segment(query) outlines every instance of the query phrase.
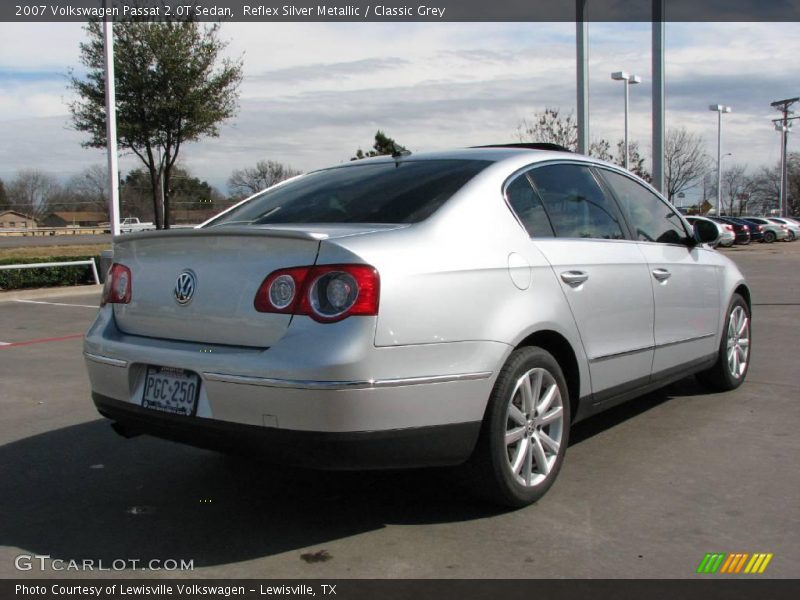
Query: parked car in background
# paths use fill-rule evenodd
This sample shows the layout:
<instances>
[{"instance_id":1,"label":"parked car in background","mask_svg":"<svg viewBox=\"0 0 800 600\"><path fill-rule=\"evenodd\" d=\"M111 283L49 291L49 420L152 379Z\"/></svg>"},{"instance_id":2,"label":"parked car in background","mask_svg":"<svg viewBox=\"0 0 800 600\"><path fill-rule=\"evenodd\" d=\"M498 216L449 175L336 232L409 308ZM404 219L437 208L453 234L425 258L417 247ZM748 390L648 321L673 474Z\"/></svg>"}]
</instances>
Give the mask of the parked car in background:
<instances>
[{"instance_id":1,"label":"parked car in background","mask_svg":"<svg viewBox=\"0 0 800 600\"><path fill-rule=\"evenodd\" d=\"M760 225L763 233L763 242L770 243L777 241L789 240L789 232L785 225L776 224L763 217L753 217L748 216L741 218L748 222Z\"/></svg>"},{"instance_id":2,"label":"parked car in background","mask_svg":"<svg viewBox=\"0 0 800 600\"><path fill-rule=\"evenodd\" d=\"M744 245L751 243L750 226L733 220L727 217L709 216L706 217L727 227L731 227L735 236L735 244Z\"/></svg>"},{"instance_id":3,"label":"parked car in background","mask_svg":"<svg viewBox=\"0 0 800 600\"><path fill-rule=\"evenodd\" d=\"M733 245L735 241L735 236L733 226L729 224L720 222L707 217L697 216L694 215L685 217L688 222L694 226L699 222L703 222L713 224L718 230L718 242L712 245L713 247L720 246L725 247L729 247Z\"/></svg>"},{"instance_id":4,"label":"parked car in background","mask_svg":"<svg viewBox=\"0 0 800 600\"><path fill-rule=\"evenodd\" d=\"M752 242L763 242L763 230L761 225L747 221L740 217L726 216L724 218L735 223L738 223L749 228L750 240Z\"/></svg>"},{"instance_id":5,"label":"parked car in background","mask_svg":"<svg viewBox=\"0 0 800 600\"><path fill-rule=\"evenodd\" d=\"M794 241L800 237L800 224L795 223L787 219L775 217L769 217L768 220L774 223L785 226L790 235L789 241Z\"/></svg>"},{"instance_id":6,"label":"parked car in background","mask_svg":"<svg viewBox=\"0 0 800 600\"><path fill-rule=\"evenodd\" d=\"M83 341L94 405L126 438L144 433L211 448L238 448L273 461L316 468L386 468L465 464L476 491L503 505L518 507L536 501L551 487L563 462L573 422L692 374L711 389L732 390L744 382L750 361L750 292L736 264L704 243L717 241L718 227L692 227L648 184L617 166L548 145L511 145L412 155L405 153L351 162L307 173L252 196L196 229L124 235L115 239L114 258L100 309ZM688 417L684 426L704 435L708 427Z\"/></svg>"}]
</instances>

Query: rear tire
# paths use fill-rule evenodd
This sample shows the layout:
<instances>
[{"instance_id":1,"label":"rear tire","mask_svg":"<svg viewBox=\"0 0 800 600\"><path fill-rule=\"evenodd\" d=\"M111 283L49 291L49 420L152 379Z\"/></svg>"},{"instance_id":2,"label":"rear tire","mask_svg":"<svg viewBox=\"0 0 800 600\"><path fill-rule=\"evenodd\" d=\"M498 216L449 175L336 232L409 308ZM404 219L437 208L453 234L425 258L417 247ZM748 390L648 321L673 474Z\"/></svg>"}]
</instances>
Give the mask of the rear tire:
<instances>
[{"instance_id":1,"label":"rear tire","mask_svg":"<svg viewBox=\"0 0 800 600\"><path fill-rule=\"evenodd\" d=\"M764 233L764 242L769 243L773 243L776 239L776 235L773 231L768 231Z\"/></svg>"},{"instance_id":2,"label":"rear tire","mask_svg":"<svg viewBox=\"0 0 800 600\"><path fill-rule=\"evenodd\" d=\"M750 311L747 304L742 296L735 293L729 305L716 363L710 369L697 374L697 378L705 387L717 391L728 391L738 388L743 382L749 369L751 344Z\"/></svg>"},{"instance_id":3,"label":"rear tire","mask_svg":"<svg viewBox=\"0 0 800 600\"><path fill-rule=\"evenodd\" d=\"M514 351L503 367L491 393L478 442L469 466L473 471L475 491L497 504L515 508L526 506L540 499L552 485L561 467L569 439L570 413L569 391L560 366L551 354L539 347L525 347Z\"/></svg>"}]
</instances>

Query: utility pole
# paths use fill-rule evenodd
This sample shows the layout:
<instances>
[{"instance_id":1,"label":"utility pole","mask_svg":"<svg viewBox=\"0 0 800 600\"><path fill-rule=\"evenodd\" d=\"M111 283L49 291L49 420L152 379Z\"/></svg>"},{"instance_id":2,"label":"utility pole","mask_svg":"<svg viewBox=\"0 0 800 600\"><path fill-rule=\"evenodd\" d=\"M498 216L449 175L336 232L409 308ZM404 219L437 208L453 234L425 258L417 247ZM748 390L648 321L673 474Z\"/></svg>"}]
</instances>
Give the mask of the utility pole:
<instances>
[{"instance_id":1,"label":"utility pole","mask_svg":"<svg viewBox=\"0 0 800 600\"><path fill-rule=\"evenodd\" d=\"M779 207L779 212L781 217L786 217L788 213L787 207L788 203L787 151L788 139L788 133L791 131L790 120L794 120L788 116L794 112L789 108L797 102L800 101L800 97L793 98L776 101L771 103L771 106L783 114L782 118L774 121L776 129L781 132L781 173Z\"/></svg>"}]
</instances>

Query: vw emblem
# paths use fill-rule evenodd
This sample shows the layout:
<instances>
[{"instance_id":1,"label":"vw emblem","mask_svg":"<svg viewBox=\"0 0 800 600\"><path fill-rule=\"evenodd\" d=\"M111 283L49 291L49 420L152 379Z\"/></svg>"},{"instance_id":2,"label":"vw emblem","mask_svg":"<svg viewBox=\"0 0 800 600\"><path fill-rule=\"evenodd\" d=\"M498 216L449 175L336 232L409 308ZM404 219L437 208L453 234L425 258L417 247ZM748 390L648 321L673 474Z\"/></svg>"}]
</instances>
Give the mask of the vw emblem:
<instances>
[{"instance_id":1,"label":"vw emblem","mask_svg":"<svg viewBox=\"0 0 800 600\"><path fill-rule=\"evenodd\" d=\"M174 289L174 295L178 304L185 305L191 301L196 288L196 278L193 272L189 270L186 270L179 274Z\"/></svg>"}]
</instances>

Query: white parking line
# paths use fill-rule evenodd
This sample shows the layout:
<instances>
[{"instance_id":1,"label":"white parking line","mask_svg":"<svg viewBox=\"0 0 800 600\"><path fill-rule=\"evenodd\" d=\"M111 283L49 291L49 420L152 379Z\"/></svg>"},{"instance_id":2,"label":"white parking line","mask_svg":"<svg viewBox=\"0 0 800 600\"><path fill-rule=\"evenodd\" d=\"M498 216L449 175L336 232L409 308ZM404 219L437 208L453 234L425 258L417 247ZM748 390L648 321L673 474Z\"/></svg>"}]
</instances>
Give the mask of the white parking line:
<instances>
[{"instance_id":1,"label":"white parking line","mask_svg":"<svg viewBox=\"0 0 800 600\"><path fill-rule=\"evenodd\" d=\"M25 303L47 305L61 306L76 307L81 307L97 309L100 308L96 305L73 304L52 302L29 300L16 299L12 302Z\"/></svg>"},{"instance_id":2,"label":"white parking line","mask_svg":"<svg viewBox=\"0 0 800 600\"><path fill-rule=\"evenodd\" d=\"M2 342L0 342L0 346L3 346L10 345L10 343Z\"/></svg>"}]
</instances>

